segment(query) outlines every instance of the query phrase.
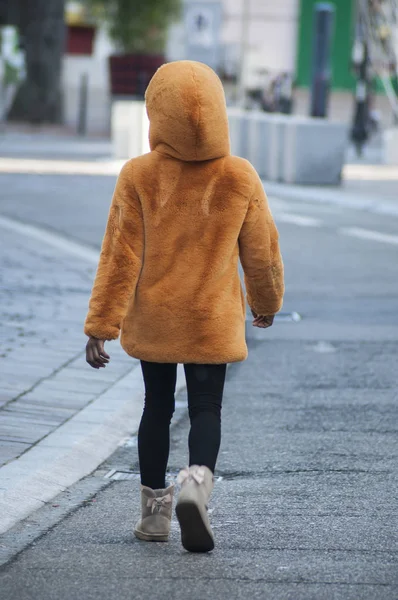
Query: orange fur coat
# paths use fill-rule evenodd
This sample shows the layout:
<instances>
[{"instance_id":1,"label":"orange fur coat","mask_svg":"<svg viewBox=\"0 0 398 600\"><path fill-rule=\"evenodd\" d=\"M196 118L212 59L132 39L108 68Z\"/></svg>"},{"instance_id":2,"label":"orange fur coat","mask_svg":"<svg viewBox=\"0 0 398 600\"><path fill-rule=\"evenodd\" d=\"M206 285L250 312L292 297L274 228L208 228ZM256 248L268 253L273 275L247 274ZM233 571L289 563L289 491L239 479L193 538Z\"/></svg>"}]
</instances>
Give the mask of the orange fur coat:
<instances>
[{"instance_id":1,"label":"orange fur coat","mask_svg":"<svg viewBox=\"0 0 398 600\"><path fill-rule=\"evenodd\" d=\"M86 335L106 340L117 339L121 330L121 345L133 357L153 362L194 363L226 363L244 360L247 356L245 337L245 302L238 271L239 256L243 267L249 306L259 315L271 315L280 311L284 290L282 261L279 249L278 236L259 177L248 161L231 155L225 98L221 82L215 73L204 64L188 61L165 64L158 70L147 89L146 102L150 125L150 153L131 160L123 167L116 185L85 326Z\"/></svg>"}]
</instances>

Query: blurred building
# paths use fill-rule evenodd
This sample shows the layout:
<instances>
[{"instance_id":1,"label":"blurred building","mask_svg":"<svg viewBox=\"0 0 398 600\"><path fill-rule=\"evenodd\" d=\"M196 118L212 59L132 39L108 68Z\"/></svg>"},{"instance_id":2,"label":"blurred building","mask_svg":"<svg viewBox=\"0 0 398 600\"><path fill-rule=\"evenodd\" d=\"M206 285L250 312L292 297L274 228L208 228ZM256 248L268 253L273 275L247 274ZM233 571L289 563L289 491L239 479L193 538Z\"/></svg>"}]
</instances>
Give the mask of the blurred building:
<instances>
[{"instance_id":1,"label":"blurred building","mask_svg":"<svg viewBox=\"0 0 398 600\"><path fill-rule=\"evenodd\" d=\"M184 0L188 11L191 6L198 16L210 10L216 11L220 10L222 16L216 42L219 47L218 71L232 80L237 77L239 71L242 48L242 22L246 4L247 34L247 40L245 46L245 86L252 87L261 83L263 74L265 70L273 72L291 72L295 70L298 25L299 17L299 0L234 0L208 1ZM175 26L171 32L168 52L171 59L177 60L186 56L190 45L187 36L187 20ZM195 55L200 60L200 52Z\"/></svg>"},{"instance_id":2,"label":"blurred building","mask_svg":"<svg viewBox=\"0 0 398 600\"><path fill-rule=\"evenodd\" d=\"M65 124L74 129L77 125L79 116L80 104L84 99L84 87L87 81L87 132L94 134L108 134L110 129L110 109L111 103L108 67L108 57L114 51L114 47L103 28L96 27L79 2L67 2L66 7L67 39L63 67L64 116Z\"/></svg>"},{"instance_id":3,"label":"blurred building","mask_svg":"<svg viewBox=\"0 0 398 600\"><path fill-rule=\"evenodd\" d=\"M260 88L282 73L291 75L296 84L294 110L300 114L309 114L309 87L311 78L313 11L317 0L185 0L182 20L171 28L166 55L168 60L190 59L203 60L216 69L224 80L228 99L231 104L236 100L236 88L241 68L242 52L244 48L243 82L246 89ZM75 127L77 122L84 74L88 76L87 132L104 134L109 131L111 97L109 84L108 57L115 49L103 29L93 27L79 2L67 2L68 43L64 61L63 75L65 118L67 125ZM352 117L355 80L351 67L351 58L355 24L355 0L330 0L336 9L335 32L332 56L333 90L331 97L330 117L348 122ZM386 97L382 95L377 98L378 107L388 123L392 115Z\"/></svg>"},{"instance_id":4,"label":"blurred building","mask_svg":"<svg viewBox=\"0 0 398 600\"><path fill-rule=\"evenodd\" d=\"M270 80L286 72L295 81L295 112L307 115L309 111L309 89L311 81L313 24L314 7L320 0L201 0L185 0L186 11L191 10L198 24L214 12L213 24L219 28L213 34L213 44L217 47L215 66L225 81L228 99L234 103L236 82L239 75L243 47L245 50L243 74L245 88L250 89L268 85ZM351 60L356 18L355 0L329 0L335 7L335 31L332 55L332 91L330 105L330 116L335 119L347 121L352 116L355 79L351 66ZM209 53L206 49L204 40L202 49L191 45L190 21L185 17L181 23L173 27L170 36L168 54L170 59L193 58L208 62ZM386 123L390 122L391 112L388 101L384 95L377 97L377 103ZM247 22L244 33L244 14ZM221 20L216 15L221 13Z\"/></svg>"}]
</instances>

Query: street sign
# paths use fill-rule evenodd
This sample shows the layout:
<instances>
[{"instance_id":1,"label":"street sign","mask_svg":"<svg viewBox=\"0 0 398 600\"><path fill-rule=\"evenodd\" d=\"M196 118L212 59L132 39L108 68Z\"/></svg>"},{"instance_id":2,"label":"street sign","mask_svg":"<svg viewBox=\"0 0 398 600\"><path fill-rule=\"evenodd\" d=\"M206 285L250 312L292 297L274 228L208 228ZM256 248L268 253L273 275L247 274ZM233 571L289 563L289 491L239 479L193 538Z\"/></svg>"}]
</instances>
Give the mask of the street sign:
<instances>
[{"instance_id":1,"label":"street sign","mask_svg":"<svg viewBox=\"0 0 398 600\"><path fill-rule=\"evenodd\" d=\"M200 46L205 48L209 48L215 44L216 39L214 27L214 12L211 8L205 7L201 8L191 7L188 11L187 17L188 35L190 44L194 46Z\"/></svg>"},{"instance_id":2,"label":"street sign","mask_svg":"<svg viewBox=\"0 0 398 600\"><path fill-rule=\"evenodd\" d=\"M185 6L185 55L188 60L196 60L207 64L216 70L219 67L220 57L220 34L222 18L222 2L188 2Z\"/></svg>"}]
</instances>

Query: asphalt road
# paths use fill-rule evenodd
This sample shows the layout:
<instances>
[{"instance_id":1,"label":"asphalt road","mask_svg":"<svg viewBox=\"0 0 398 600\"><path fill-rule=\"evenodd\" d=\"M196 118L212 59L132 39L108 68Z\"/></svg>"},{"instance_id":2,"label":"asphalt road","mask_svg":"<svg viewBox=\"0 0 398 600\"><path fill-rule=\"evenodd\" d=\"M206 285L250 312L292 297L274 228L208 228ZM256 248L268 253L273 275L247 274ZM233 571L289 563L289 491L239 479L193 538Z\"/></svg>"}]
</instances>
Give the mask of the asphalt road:
<instances>
[{"instance_id":1,"label":"asphalt road","mask_svg":"<svg viewBox=\"0 0 398 600\"><path fill-rule=\"evenodd\" d=\"M229 369L223 413L223 440L218 467L219 477L211 504L217 546L214 552L205 556L188 555L181 548L175 522L169 544L141 544L130 535L138 512L137 454L133 444L116 452L91 479L99 480L112 469L132 472L132 480L111 482L89 502L82 496L72 512L0 570L0 598L55 600L155 598L204 600L216 597L221 600L247 598L291 600L398 600L397 468L398 447L397 370L398 304L398 218L376 215L334 206L271 200L279 227L286 270L287 291L284 311L298 311L304 319L299 323L279 323L268 331L255 330L248 322L249 360ZM114 181L111 177L0 176L0 213L44 225L95 246L100 243ZM186 461L187 418L183 415L173 428L170 470L176 472ZM33 527L48 514L39 510L25 525ZM57 505L42 510L57 511Z\"/></svg>"}]
</instances>

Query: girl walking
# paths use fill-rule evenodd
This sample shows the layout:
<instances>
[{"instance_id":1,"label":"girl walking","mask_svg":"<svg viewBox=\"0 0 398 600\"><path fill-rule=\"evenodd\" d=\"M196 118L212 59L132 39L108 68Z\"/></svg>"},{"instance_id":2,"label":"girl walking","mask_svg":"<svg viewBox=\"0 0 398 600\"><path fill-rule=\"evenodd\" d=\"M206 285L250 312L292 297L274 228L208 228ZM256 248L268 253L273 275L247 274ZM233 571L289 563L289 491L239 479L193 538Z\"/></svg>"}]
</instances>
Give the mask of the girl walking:
<instances>
[{"instance_id":1,"label":"girl walking","mask_svg":"<svg viewBox=\"0 0 398 600\"><path fill-rule=\"evenodd\" d=\"M161 66L146 91L146 103L150 124L150 153L128 161L122 169L116 185L84 330L89 337L86 350L88 364L97 369L104 367L110 360L103 342L121 337L121 343L128 355L140 359L145 386L145 404L138 435L138 447L141 477L142 514L133 532L140 540L167 541L170 529L174 488L165 481L169 452L169 428L174 409L177 363L184 364L187 386L190 423L189 443L189 466L179 473L178 482L181 488L175 511L181 527L182 543L188 551L205 552L214 549L214 540L207 514L207 503L213 487L213 476L220 444L222 402L227 363L246 360L245 322L246 307L238 270L239 257L243 266L248 301L257 327L269 327L282 304L284 285L278 236L259 177L248 161L231 155L225 98L222 85L215 72L201 62L179 61Z\"/></svg>"}]
</instances>

